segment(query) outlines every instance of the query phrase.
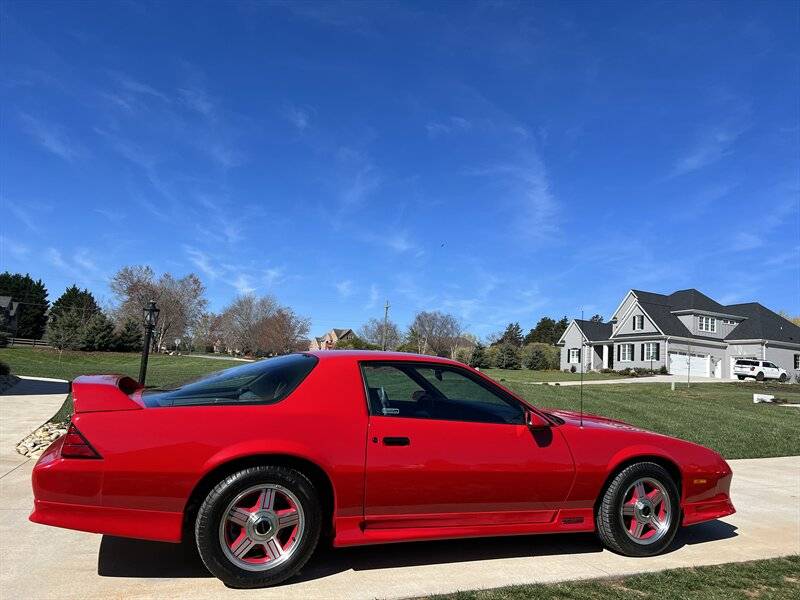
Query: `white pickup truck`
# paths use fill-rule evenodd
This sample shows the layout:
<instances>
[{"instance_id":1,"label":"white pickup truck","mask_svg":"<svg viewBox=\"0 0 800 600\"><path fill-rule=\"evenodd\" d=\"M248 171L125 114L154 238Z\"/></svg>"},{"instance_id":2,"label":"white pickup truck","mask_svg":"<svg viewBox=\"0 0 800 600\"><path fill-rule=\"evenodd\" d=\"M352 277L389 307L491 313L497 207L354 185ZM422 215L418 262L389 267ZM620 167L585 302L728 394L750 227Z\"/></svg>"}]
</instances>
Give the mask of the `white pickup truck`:
<instances>
[{"instance_id":1,"label":"white pickup truck","mask_svg":"<svg viewBox=\"0 0 800 600\"><path fill-rule=\"evenodd\" d=\"M775 379L785 383L788 377L786 370L777 366L773 362L753 359L737 359L734 365L733 372L741 381L747 377L753 378L758 381L762 381L766 379Z\"/></svg>"}]
</instances>

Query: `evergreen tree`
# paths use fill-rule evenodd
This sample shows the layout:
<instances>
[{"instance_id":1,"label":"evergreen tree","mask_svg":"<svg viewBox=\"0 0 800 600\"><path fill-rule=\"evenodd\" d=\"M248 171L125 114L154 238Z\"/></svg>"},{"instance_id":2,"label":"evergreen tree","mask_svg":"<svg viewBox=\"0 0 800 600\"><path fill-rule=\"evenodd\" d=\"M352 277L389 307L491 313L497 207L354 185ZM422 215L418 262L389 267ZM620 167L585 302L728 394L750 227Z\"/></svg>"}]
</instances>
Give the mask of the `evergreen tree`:
<instances>
[{"instance_id":1,"label":"evergreen tree","mask_svg":"<svg viewBox=\"0 0 800 600\"><path fill-rule=\"evenodd\" d=\"M116 336L114 346L117 351L124 352L137 352L142 350L143 341L142 328L134 319L127 319Z\"/></svg>"},{"instance_id":2,"label":"evergreen tree","mask_svg":"<svg viewBox=\"0 0 800 600\"><path fill-rule=\"evenodd\" d=\"M84 324L79 312L70 310L69 311L64 310L57 320L52 321L48 326L47 331L47 339L50 345L59 350L76 350L82 348L84 341Z\"/></svg>"},{"instance_id":3,"label":"evergreen tree","mask_svg":"<svg viewBox=\"0 0 800 600\"><path fill-rule=\"evenodd\" d=\"M72 310L77 311L84 322L88 322L91 317L100 312L100 308L97 303L93 295L86 289L81 290L75 285L71 285L53 304L50 313L52 320L57 320L58 316L66 310Z\"/></svg>"},{"instance_id":4,"label":"evergreen tree","mask_svg":"<svg viewBox=\"0 0 800 600\"><path fill-rule=\"evenodd\" d=\"M519 369L521 365L519 349L511 343L506 343L499 346L496 361L496 367L503 369Z\"/></svg>"},{"instance_id":5,"label":"evergreen tree","mask_svg":"<svg viewBox=\"0 0 800 600\"><path fill-rule=\"evenodd\" d=\"M472 352L471 359L470 357L469 365L475 368L485 368L489 366L489 362L485 352L485 348L479 341L475 346Z\"/></svg>"},{"instance_id":6,"label":"evergreen tree","mask_svg":"<svg viewBox=\"0 0 800 600\"><path fill-rule=\"evenodd\" d=\"M29 274L22 275L5 272L0 275L0 295L9 296L15 301L21 302L17 312L17 326L15 334L16 337L32 339L41 339L44 335L47 323L47 312L49 305L47 298L48 294L45 286L41 280L33 280Z\"/></svg>"},{"instance_id":7,"label":"evergreen tree","mask_svg":"<svg viewBox=\"0 0 800 600\"><path fill-rule=\"evenodd\" d=\"M114 325L102 312L98 312L92 316L83 328L82 343L82 349L89 351L106 351L111 349L115 341L114 330Z\"/></svg>"},{"instance_id":8,"label":"evergreen tree","mask_svg":"<svg viewBox=\"0 0 800 600\"><path fill-rule=\"evenodd\" d=\"M506 344L510 344L516 347L520 347L523 342L523 332L518 322L514 323L509 323L500 338L495 343L495 345Z\"/></svg>"}]
</instances>

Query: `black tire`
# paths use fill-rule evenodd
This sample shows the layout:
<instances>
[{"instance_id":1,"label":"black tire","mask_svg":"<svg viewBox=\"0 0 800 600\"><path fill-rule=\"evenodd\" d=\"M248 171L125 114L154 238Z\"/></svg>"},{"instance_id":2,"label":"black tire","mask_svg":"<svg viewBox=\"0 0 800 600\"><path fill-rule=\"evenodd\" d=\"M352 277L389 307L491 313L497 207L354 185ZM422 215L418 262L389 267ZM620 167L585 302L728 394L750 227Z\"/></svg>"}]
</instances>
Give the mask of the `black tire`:
<instances>
[{"instance_id":1,"label":"black tire","mask_svg":"<svg viewBox=\"0 0 800 600\"><path fill-rule=\"evenodd\" d=\"M303 473L290 468L272 465L248 468L230 475L218 483L209 493L200 507L195 524L195 536L198 550L203 562L210 572L231 588L259 588L278 584L297 574L314 552L319 539L322 523L322 512L317 492L312 483ZM253 571L239 567L224 552L220 538L220 522L231 502L248 489L263 484L279 485L289 491L299 500L304 519L302 534L296 542L297 546L286 561L267 570Z\"/></svg>"},{"instance_id":2,"label":"black tire","mask_svg":"<svg viewBox=\"0 0 800 600\"><path fill-rule=\"evenodd\" d=\"M784 383L787 381L787 377L786 373L782 373L779 378L779 382Z\"/></svg>"},{"instance_id":3,"label":"black tire","mask_svg":"<svg viewBox=\"0 0 800 600\"><path fill-rule=\"evenodd\" d=\"M737 376L739 380L744 380L745 378L745 376L739 375Z\"/></svg>"},{"instance_id":4,"label":"black tire","mask_svg":"<svg viewBox=\"0 0 800 600\"><path fill-rule=\"evenodd\" d=\"M756 380L760 382L764 381L765 377L763 372L759 372L756 376Z\"/></svg>"},{"instance_id":5,"label":"black tire","mask_svg":"<svg viewBox=\"0 0 800 600\"><path fill-rule=\"evenodd\" d=\"M659 554L666 550L672 542L679 527L681 518L678 489L670 474L660 465L650 462L640 462L627 467L616 475L605 490L596 514L596 524L598 535L605 546L615 552L626 556L641 557ZM625 501L624 494L636 481L645 478L659 482L666 491L669 499L671 519L665 533L656 541L646 544L634 541L627 533L620 512Z\"/></svg>"}]
</instances>

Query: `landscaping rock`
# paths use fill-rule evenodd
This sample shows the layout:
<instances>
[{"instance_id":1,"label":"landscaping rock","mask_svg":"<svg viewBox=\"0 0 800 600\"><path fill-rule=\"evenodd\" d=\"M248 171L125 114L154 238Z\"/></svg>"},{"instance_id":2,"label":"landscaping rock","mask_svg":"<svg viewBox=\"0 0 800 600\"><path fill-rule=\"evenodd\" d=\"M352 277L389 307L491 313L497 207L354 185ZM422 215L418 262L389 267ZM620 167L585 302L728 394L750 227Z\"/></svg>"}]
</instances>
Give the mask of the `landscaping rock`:
<instances>
[{"instance_id":1,"label":"landscaping rock","mask_svg":"<svg viewBox=\"0 0 800 600\"><path fill-rule=\"evenodd\" d=\"M68 422L55 423L49 422L43 425L23 439L16 447L17 452L22 455L32 458L38 458L47 447L67 431Z\"/></svg>"}]
</instances>

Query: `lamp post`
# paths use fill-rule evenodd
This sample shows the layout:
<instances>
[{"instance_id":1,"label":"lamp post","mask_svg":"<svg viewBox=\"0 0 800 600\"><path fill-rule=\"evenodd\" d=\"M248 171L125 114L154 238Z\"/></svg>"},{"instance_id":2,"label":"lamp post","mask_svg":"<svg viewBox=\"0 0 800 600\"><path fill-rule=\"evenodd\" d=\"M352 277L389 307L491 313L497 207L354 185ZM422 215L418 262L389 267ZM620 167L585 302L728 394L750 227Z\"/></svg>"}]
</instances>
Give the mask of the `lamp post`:
<instances>
[{"instance_id":1,"label":"lamp post","mask_svg":"<svg viewBox=\"0 0 800 600\"><path fill-rule=\"evenodd\" d=\"M140 368L139 381L141 385L145 384L148 359L152 336L153 331L157 323L158 317L160 311L156 306L156 302L151 300L148 307L143 308L143 312L145 328L145 336Z\"/></svg>"}]
</instances>

